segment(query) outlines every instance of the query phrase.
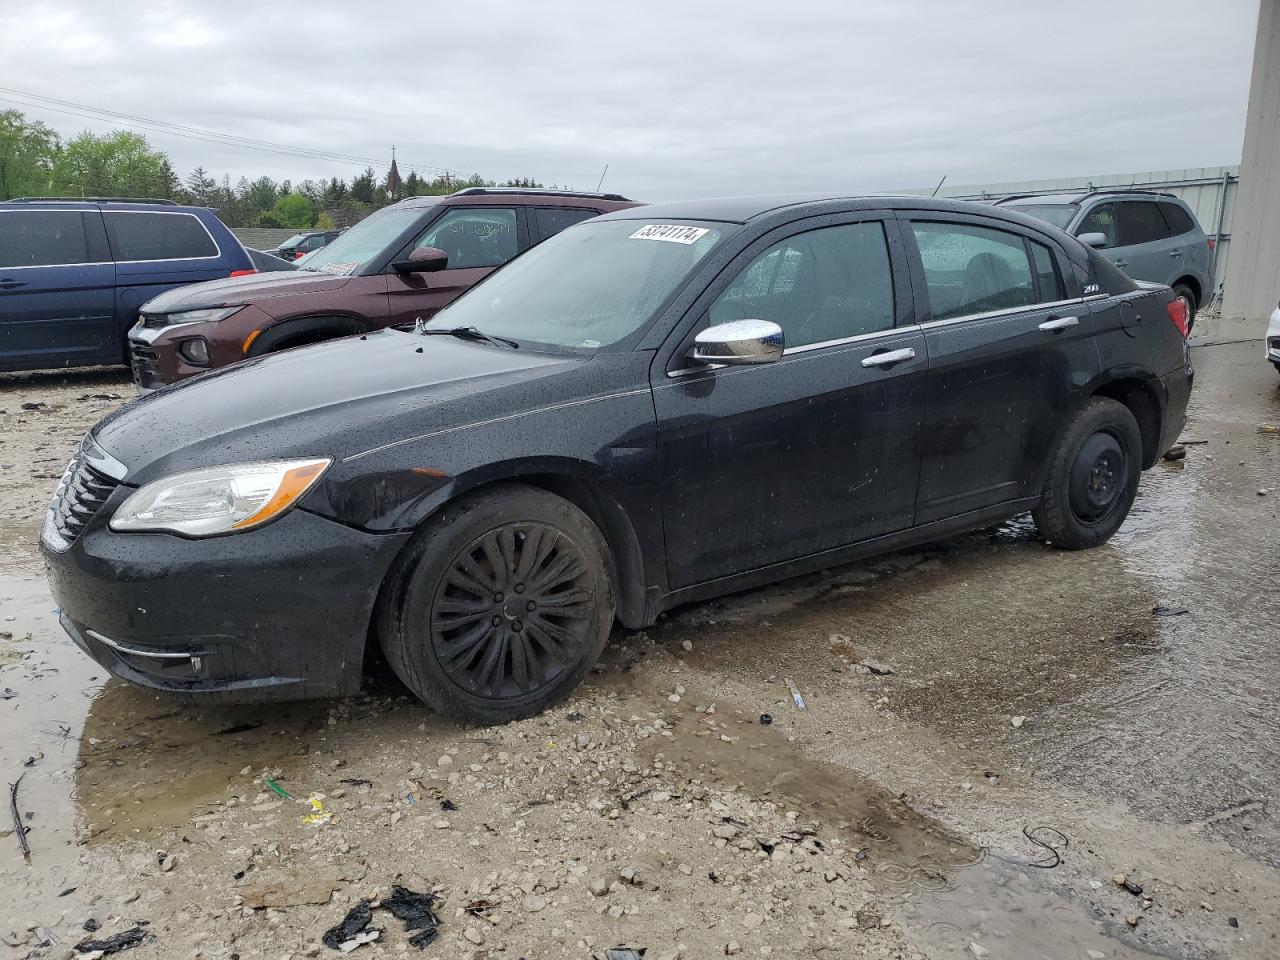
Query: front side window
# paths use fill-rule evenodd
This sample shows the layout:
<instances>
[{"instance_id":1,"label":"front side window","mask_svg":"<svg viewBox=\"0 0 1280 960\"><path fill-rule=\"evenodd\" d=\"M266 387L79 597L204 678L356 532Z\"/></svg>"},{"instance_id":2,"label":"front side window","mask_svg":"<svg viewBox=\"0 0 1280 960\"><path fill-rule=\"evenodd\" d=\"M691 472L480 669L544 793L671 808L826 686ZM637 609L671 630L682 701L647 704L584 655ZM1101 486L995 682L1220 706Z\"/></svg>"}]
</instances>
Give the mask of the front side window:
<instances>
[{"instance_id":1,"label":"front side window","mask_svg":"<svg viewBox=\"0 0 1280 960\"><path fill-rule=\"evenodd\" d=\"M1157 241L1167 238L1171 233L1158 207L1154 202L1144 201L1129 201L1118 204L1120 243L1125 246Z\"/></svg>"},{"instance_id":2,"label":"front side window","mask_svg":"<svg viewBox=\"0 0 1280 960\"><path fill-rule=\"evenodd\" d=\"M1120 244L1115 203L1105 203L1094 207L1088 212L1075 232L1077 237L1089 233L1102 233L1106 238L1106 247L1118 246Z\"/></svg>"},{"instance_id":3,"label":"front side window","mask_svg":"<svg viewBox=\"0 0 1280 960\"><path fill-rule=\"evenodd\" d=\"M831 341L891 328L894 324L894 302L891 266L884 230L879 221L821 228L781 240L759 254L716 299L709 311L709 322L714 325L740 319L762 319L777 323L783 330L787 348Z\"/></svg>"},{"instance_id":4,"label":"front side window","mask_svg":"<svg viewBox=\"0 0 1280 960\"><path fill-rule=\"evenodd\" d=\"M435 247L448 254L448 269L496 267L513 258L518 251L516 212L513 208L486 207L475 209L451 208L424 232L414 244L414 248Z\"/></svg>"},{"instance_id":5,"label":"front side window","mask_svg":"<svg viewBox=\"0 0 1280 960\"><path fill-rule=\"evenodd\" d=\"M82 212L72 211L0 211L0 268L85 264L90 261Z\"/></svg>"},{"instance_id":6,"label":"front side window","mask_svg":"<svg viewBox=\"0 0 1280 960\"><path fill-rule=\"evenodd\" d=\"M934 321L1026 306L1038 302L1031 265L1023 237L1000 230L957 223L912 222L912 227L922 260Z\"/></svg>"},{"instance_id":7,"label":"front side window","mask_svg":"<svg viewBox=\"0 0 1280 960\"><path fill-rule=\"evenodd\" d=\"M196 216L188 214L136 212L103 212L109 241L115 260L119 262L214 258L218 256L218 248L207 230Z\"/></svg>"},{"instance_id":8,"label":"front side window","mask_svg":"<svg viewBox=\"0 0 1280 960\"><path fill-rule=\"evenodd\" d=\"M486 334L557 347L591 350L616 343L642 328L686 281L700 261L719 244L727 229L722 223L690 221L652 225L637 220L607 220L586 223L553 236L487 278L433 317L426 328L440 330L472 325Z\"/></svg>"}]
</instances>

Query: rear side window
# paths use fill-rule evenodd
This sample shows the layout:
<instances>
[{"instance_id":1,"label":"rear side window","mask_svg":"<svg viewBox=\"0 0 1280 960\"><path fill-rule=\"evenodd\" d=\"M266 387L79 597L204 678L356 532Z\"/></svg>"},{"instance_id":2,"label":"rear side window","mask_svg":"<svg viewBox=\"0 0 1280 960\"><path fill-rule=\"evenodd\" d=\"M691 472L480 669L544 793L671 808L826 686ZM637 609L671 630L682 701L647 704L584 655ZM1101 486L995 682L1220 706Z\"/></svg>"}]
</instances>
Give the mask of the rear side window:
<instances>
[{"instance_id":1,"label":"rear side window","mask_svg":"<svg viewBox=\"0 0 1280 960\"><path fill-rule=\"evenodd\" d=\"M718 297L708 312L711 325L742 319L764 319L782 326L787 348L831 341L891 328L894 324L894 301L890 260L883 227L878 221L818 229L784 239L761 252Z\"/></svg>"},{"instance_id":2,"label":"rear side window","mask_svg":"<svg viewBox=\"0 0 1280 960\"><path fill-rule=\"evenodd\" d=\"M1166 220L1173 235L1181 235L1193 231L1196 227L1195 221L1185 209L1177 204L1168 202L1162 202L1158 205Z\"/></svg>"},{"instance_id":3,"label":"rear side window","mask_svg":"<svg viewBox=\"0 0 1280 960\"><path fill-rule=\"evenodd\" d=\"M1038 301L1043 302L1051 302L1064 299L1064 289L1056 267L1055 259L1050 249L1042 244L1029 241L1038 289Z\"/></svg>"},{"instance_id":4,"label":"rear side window","mask_svg":"<svg viewBox=\"0 0 1280 960\"><path fill-rule=\"evenodd\" d=\"M0 268L85 264L91 262L82 212L71 211L0 211Z\"/></svg>"},{"instance_id":5,"label":"rear side window","mask_svg":"<svg viewBox=\"0 0 1280 960\"><path fill-rule=\"evenodd\" d=\"M218 248L205 227L195 215L180 213L117 212L104 211L103 215L111 248L117 262L213 258L218 256Z\"/></svg>"},{"instance_id":6,"label":"rear side window","mask_svg":"<svg viewBox=\"0 0 1280 960\"><path fill-rule=\"evenodd\" d=\"M1120 245L1127 246L1161 240L1169 236L1170 230L1156 204L1148 201L1129 201L1117 204L1120 239Z\"/></svg>"},{"instance_id":7,"label":"rear side window","mask_svg":"<svg viewBox=\"0 0 1280 960\"><path fill-rule=\"evenodd\" d=\"M1062 298L1058 295L1037 297L1031 264L1023 237L1000 230L957 223L912 222L912 227L922 260L934 321L1019 307Z\"/></svg>"},{"instance_id":8,"label":"rear side window","mask_svg":"<svg viewBox=\"0 0 1280 960\"><path fill-rule=\"evenodd\" d=\"M599 215L597 211L592 210L557 208L533 208L534 219L539 235L543 238L549 237L572 225Z\"/></svg>"}]
</instances>

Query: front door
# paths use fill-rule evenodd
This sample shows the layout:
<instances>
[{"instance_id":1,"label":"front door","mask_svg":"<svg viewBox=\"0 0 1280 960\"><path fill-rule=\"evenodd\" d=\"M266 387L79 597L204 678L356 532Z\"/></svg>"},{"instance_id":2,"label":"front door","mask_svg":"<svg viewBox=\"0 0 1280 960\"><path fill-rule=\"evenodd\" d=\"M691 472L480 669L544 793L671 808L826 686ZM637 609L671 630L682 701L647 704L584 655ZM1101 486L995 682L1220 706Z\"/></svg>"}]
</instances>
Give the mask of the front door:
<instances>
[{"instance_id":1,"label":"front door","mask_svg":"<svg viewBox=\"0 0 1280 960\"><path fill-rule=\"evenodd\" d=\"M1032 485L1077 391L1095 377L1099 364L1088 306L1066 292L1059 252L1028 235L972 217L930 215L930 221L911 221L909 233L917 245L916 269L926 293L929 311L922 326L930 361L923 439L923 454L916 522L922 524L1036 495Z\"/></svg>"},{"instance_id":2,"label":"front door","mask_svg":"<svg viewBox=\"0 0 1280 960\"><path fill-rule=\"evenodd\" d=\"M909 314L910 291L903 280L896 222L847 216L821 218L773 232L746 249L691 311L698 320L686 329L672 363L655 369L654 394L664 475L664 513L670 586L676 589L803 557L911 526L913 517L927 358L919 331L898 328L898 319ZM782 327L787 348L781 360L765 365L711 369L685 361L685 347L697 329L745 318L770 320Z\"/></svg>"},{"instance_id":3,"label":"front door","mask_svg":"<svg viewBox=\"0 0 1280 960\"><path fill-rule=\"evenodd\" d=\"M448 264L444 270L428 273L399 273L388 267L387 288L392 326L411 327L417 319L427 320L496 268L515 256L523 246L521 239L526 233L520 212L516 207L484 206L480 207L449 207L395 257L395 261L406 259L413 250L422 247L436 247L448 254Z\"/></svg>"},{"instance_id":4,"label":"front door","mask_svg":"<svg viewBox=\"0 0 1280 960\"><path fill-rule=\"evenodd\" d=\"M68 210L27 210L15 205L0 208L0 370L29 369L93 363L120 363L123 357L123 342L117 337L114 313L115 268L107 252L100 214L96 211Z\"/></svg>"}]
</instances>

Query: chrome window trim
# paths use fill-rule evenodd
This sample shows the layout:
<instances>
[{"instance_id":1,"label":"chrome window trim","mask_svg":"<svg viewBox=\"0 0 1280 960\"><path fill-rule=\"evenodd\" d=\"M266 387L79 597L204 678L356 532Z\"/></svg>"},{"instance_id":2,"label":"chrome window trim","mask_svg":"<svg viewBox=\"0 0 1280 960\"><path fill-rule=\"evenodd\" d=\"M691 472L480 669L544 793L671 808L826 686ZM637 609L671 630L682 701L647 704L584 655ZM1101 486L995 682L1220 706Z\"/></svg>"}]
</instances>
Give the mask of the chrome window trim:
<instances>
[{"instance_id":1,"label":"chrome window trim","mask_svg":"<svg viewBox=\"0 0 1280 960\"><path fill-rule=\"evenodd\" d=\"M107 215L128 214L178 216L190 217L196 221L213 244L216 252L214 256L149 259L123 259L117 258L113 262L118 264L125 263L129 264L138 263L169 263L217 260L222 258L222 250L216 239L201 219L193 213L182 211L138 210L101 210L105 229ZM110 245L110 232L108 228L108 245Z\"/></svg>"},{"instance_id":2,"label":"chrome window trim","mask_svg":"<svg viewBox=\"0 0 1280 960\"><path fill-rule=\"evenodd\" d=\"M1032 304L998 310L928 321L919 325L920 329L927 329L972 321L1001 317L1070 305L1075 305L1097 297L1096 296L1071 298L1063 300Z\"/></svg>"},{"instance_id":3,"label":"chrome window trim","mask_svg":"<svg viewBox=\"0 0 1280 960\"><path fill-rule=\"evenodd\" d=\"M913 333L921 330L920 324L905 326L897 326L847 337L784 348L782 360L790 356L799 355L816 350L879 339L895 334ZM692 374L718 370L732 365L726 364L701 364L703 365L683 367L667 372L666 377L670 379L688 376ZM762 368L773 364L760 364Z\"/></svg>"}]
</instances>

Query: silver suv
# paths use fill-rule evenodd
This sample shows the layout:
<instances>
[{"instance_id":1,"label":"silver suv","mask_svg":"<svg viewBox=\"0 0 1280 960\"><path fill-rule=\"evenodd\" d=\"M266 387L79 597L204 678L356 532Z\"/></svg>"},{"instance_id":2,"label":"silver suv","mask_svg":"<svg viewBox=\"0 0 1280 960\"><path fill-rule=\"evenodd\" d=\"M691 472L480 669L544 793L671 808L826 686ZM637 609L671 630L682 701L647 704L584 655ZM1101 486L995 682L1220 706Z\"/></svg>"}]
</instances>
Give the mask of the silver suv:
<instances>
[{"instance_id":1,"label":"silver suv","mask_svg":"<svg viewBox=\"0 0 1280 960\"><path fill-rule=\"evenodd\" d=\"M1213 289L1212 263L1213 241L1202 231L1188 205L1173 194L1126 190L1014 196L997 201L997 205L1047 221L1094 247L1134 279L1168 284L1187 307L1189 324L1194 322L1196 311L1211 297Z\"/></svg>"}]
</instances>

